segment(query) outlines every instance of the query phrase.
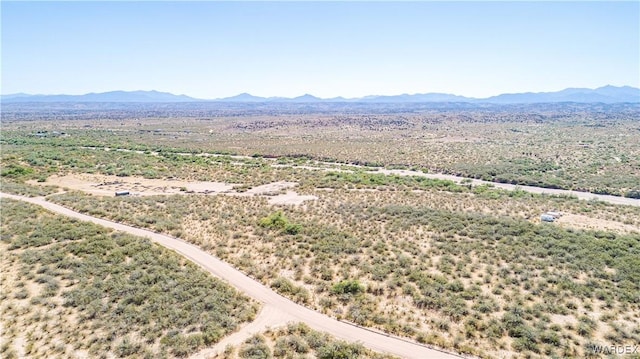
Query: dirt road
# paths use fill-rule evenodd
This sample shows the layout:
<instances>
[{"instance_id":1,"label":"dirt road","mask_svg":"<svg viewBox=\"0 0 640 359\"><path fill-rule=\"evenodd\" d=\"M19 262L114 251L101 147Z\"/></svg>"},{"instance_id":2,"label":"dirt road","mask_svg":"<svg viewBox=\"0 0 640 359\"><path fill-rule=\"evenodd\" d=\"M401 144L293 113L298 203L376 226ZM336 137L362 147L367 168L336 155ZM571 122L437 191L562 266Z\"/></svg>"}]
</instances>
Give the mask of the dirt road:
<instances>
[{"instance_id":1,"label":"dirt road","mask_svg":"<svg viewBox=\"0 0 640 359\"><path fill-rule=\"evenodd\" d=\"M450 175L442 174L425 173L417 171L405 170L393 170L379 169L371 172L374 173L380 173L388 175L411 176L418 176L433 179L450 180L459 183L466 180L470 182L473 186L484 185L490 185L496 188L508 190L513 190L517 189L532 193L541 194L574 196L582 200L596 200L612 204L621 205L640 206L640 199L636 199L609 195L605 195L568 190L544 188L531 186L519 185L486 181Z\"/></svg>"},{"instance_id":2,"label":"dirt road","mask_svg":"<svg viewBox=\"0 0 640 359\"><path fill-rule=\"evenodd\" d=\"M360 165L348 165L348 167L363 169L370 173L377 173L389 175L410 176L418 176L433 179L449 180L459 183L463 181L469 181L473 186L482 185L490 185L500 189L511 190L519 189L530 193L556 195L563 195L574 196L582 200L596 200L612 204L623 205L640 206L640 199L629 198L609 195L603 195L586 192L582 192L569 190L553 189L531 186L517 185L487 181L439 173L425 173L420 171L406 170L391 170L380 167L368 167ZM275 168L292 167L299 169L345 172L352 172L347 169L336 168L334 167L341 164L329 162L315 161L319 166L281 164L275 163L279 158L269 158L268 160L272 162L271 166ZM252 157L240 155L224 155L209 153L200 153L196 154L186 153L179 153L179 155L186 156L201 156L205 157L210 156L216 157L221 156L226 156L237 159L253 159ZM132 152L143 153L142 151L134 151L127 149L114 148L82 147L82 148L99 150ZM151 154L157 156L157 152Z\"/></svg>"},{"instance_id":3,"label":"dirt road","mask_svg":"<svg viewBox=\"0 0 640 359\"><path fill-rule=\"evenodd\" d=\"M0 193L0 198L9 198L23 201L42 206L50 211L93 223L141 237L145 237L184 256L214 275L226 281L240 291L262 303L263 308L254 325L250 324L239 332L260 331L264 325L273 327L291 322L304 322L313 329L329 333L338 338L351 342L359 342L373 350L391 354L404 358L412 358L421 359L425 358L440 359L459 358L459 356L423 346L419 344L358 327L339 321L295 303L288 299L281 296L262 284L195 246L178 239L149 231L82 214L56 204L47 201L43 198L31 198ZM239 334L232 338L241 339L243 334Z\"/></svg>"}]
</instances>

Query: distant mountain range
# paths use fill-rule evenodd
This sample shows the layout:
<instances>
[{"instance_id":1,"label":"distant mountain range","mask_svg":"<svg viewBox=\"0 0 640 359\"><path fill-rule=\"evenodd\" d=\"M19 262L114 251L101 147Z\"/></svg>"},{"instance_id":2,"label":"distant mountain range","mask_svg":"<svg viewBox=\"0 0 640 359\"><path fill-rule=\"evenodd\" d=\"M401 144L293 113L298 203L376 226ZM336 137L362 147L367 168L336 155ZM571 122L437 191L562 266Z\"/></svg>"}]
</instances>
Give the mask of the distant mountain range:
<instances>
[{"instance_id":1,"label":"distant mountain range","mask_svg":"<svg viewBox=\"0 0 640 359\"><path fill-rule=\"evenodd\" d=\"M295 98L273 97L266 98L243 93L232 97L209 100L195 98L187 96L155 91L116 91L101 93L91 93L83 95L44 95L14 94L1 96L1 102L6 103L48 102L132 102L154 103L165 102L204 102L275 103L279 102L286 103L352 102L363 103L418 103L441 102L484 103L509 104L552 103L566 102L589 103L640 103L640 89L627 86L620 87L610 86L606 86L595 89L579 88L569 88L561 91L553 92L504 94L482 99L439 93L415 94L411 95L407 94L391 96L369 96L348 99L341 97L323 99L307 94Z\"/></svg>"},{"instance_id":2,"label":"distant mountain range","mask_svg":"<svg viewBox=\"0 0 640 359\"><path fill-rule=\"evenodd\" d=\"M3 95L1 99L3 103L18 102L185 102L198 101L197 99L184 95L174 95L169 93L154 91L112 91L101 93L92 93L81 95L32 95L20 93L20 94Z\"/></svg>"}]
</instances>

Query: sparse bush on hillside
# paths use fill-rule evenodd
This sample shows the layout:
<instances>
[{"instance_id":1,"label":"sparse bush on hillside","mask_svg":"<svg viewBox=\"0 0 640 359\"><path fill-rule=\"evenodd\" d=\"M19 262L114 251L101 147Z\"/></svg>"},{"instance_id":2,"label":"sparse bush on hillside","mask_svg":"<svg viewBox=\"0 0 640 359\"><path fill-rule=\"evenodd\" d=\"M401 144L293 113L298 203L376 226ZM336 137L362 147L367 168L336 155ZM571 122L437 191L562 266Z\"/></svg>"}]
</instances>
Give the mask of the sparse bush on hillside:
<instances>
[{"instance_id":1,"label":"sparse bush on hillside","mask_svg":"<svg viewBox=\"0 0 640 359\"><path fill-rule=\"evenodd\" d=\"M3 254L15 265L21 281L27 281L35 291L31 294L18 287L6 286L17 300L29 300L29 311L2 316L3 325L8 333L18 330L26 332L40 332L41 326L58 328L55 333L43 336L26 336L27 344L36 348L39 356L50 356L52 350L72 356L71 348L84 348L93 356L113 354L122 357L136 357L142 353L157 357L168 353L176 357L183 357L203 347L216 343L225 335L235 330L240 323L254 319L258 307L228 285L212 277L178 255L147 240L112 231L96 225L49 213L33 205L2 199L2 246L7 249ZM7 310L11 304L3 302L2 311ZM57 344L62 336L65 344ZM41 313L48 313L44 318Z\"/></svg>"}]
</instances>

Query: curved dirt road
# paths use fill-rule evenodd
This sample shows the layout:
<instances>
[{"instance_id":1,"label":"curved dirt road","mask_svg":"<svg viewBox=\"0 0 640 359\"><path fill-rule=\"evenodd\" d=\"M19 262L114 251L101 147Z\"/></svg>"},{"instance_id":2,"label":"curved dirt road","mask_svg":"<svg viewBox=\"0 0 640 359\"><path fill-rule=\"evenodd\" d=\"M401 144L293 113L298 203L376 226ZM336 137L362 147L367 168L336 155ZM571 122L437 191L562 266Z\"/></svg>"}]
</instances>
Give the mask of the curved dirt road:
<instances>
[{"instance_id":1,"label":"curved dirt road","mask_svg":"<svg viewBox=\"0 0 640 359\"><path fill-rule=\"evenodd\" d=\"M460 358L460 356L433 349L408 341L351 325L334 319L295 303L281 296L257 281L245 275L228 264L209 254L197 247L180 240L146 230L137 228L82 214L56 204L47 201L43 198L31 198L0 193L0 198L7 198L24 201L41 206L53 212L93 223L141 237L145 237L184 256L214 275L225 280L240 291L262 303L263 308L254 325L250 323L246 327L259 332L262 326L272 326L281 325L291 322L304 322L312 328L319 331L327 332L340 339L352 342L358 342L375 351L391 354L404 358L425 359L423 358L444 359ZM248 328L240 328L241 332L246 332Z\"/></svg>"}]
</instances>

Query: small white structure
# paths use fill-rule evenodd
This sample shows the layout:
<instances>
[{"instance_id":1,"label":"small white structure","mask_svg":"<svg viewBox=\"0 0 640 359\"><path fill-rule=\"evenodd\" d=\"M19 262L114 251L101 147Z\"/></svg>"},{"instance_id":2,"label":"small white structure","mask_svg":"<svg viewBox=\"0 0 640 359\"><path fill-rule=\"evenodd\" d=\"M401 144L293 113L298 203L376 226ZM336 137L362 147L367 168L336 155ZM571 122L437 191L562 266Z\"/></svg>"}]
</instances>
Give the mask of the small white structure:
<instances>
[{"instance_id":1,"label":"small white structure","mask_svg":"<svg viewBox=\"0 0 640 359\"><path fill-rule=\"evenodd\" d=\"M540 219L544 222L553 222L559 218L563 215L563 213L558 211L549 211L541 215Z\"/></svg>"},{"instance_id":2,"label":"small white structure","mask_svg":"<svg viewBox=\"0 0 640 359\"><path fill-rule=\"evenodd\" d=\"M117 191L115 192L115 196L127 196L131 193L130 192L125 190L123 191Z\"/></svg>"},{"instance_id":3,"label":"small white structure","mask_svg":"<svg viewBox=\"0 0 640 359\"><path fill-rule=\"evenodd\" d=\"M563 214L562 212L553 211L549 211L545 213L554 217L556 219L560 218Z\"/></svg>"},{"instance_id":4,"label":"small white structure","mask_svg":"<svg viewBox=\"0 0 640 359\"><path fill-rule=\"evenodd\" d=\"M547 213L543 214L542 214L540 218L542 222L554 222L556 218L553 216Z\"/></svg>"}]
</instances>

